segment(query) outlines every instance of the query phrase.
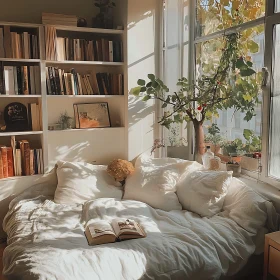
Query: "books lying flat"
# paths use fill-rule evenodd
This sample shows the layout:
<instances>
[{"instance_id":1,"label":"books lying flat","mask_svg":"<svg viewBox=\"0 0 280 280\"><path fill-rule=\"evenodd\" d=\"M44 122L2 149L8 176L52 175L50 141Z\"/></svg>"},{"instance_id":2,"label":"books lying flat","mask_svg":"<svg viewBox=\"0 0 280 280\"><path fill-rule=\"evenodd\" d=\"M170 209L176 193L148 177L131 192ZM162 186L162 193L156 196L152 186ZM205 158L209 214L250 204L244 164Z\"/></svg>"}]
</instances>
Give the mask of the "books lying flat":
<instances>
[{"instance_id":1,"label":"books lying flat","mask_svg":"<svg viewBox=\"0 0 280 280\"><path fill-rule=\"evenodd\" d=\"M0 74L0 94L13 95L39 95L41 92L41 85L40 70L39 66L4 66L1 62L0 67L0 72L4 74Z\"/></svg>"},{"instance_id":2,"label":"books lying flat","mask_svg":"<svg viewBox=\"0 0 280 280\"><path fill-rule=\"evenodd\" d=\"M42 13L42 24L58 25L77 26L77 16L73 15L56 14L50 13Z\"/></svg>"},{"instance_id":3,"label":"books lying flat","mask_svg":"<svg viewBox=\"0 0 280 280\"><path fill-rule=\"evenodd\" d=\"M18 176L25 176L37 174L43 174L43 154L42 149L31 149L29 141L25 140L15 141L15 136L11 136L11 147L3 146L0 147L0 179L9 177Z\"/></svg>"},{"instance_id":4,"label":"books lying flat","mask_svg":"<svg viewBox=\"0 0 280 280\"><path fill-rule=\"evenodd\" d=\"M39 53L38 36L32 33L19 31L15 32L11 32L10 26L5 26L2 28L0 28L0 57L12 58L23 59L35 59L39 58Z\"/></svg>"},{"instance_id":5,"label":"books lying flat","mask_svg":"<svg viewBox=\"0 0 280 280\"><path fill-rule=\"evenodd\" d=\"M105 221L100 221L88 224L85 230L85 234L89 245L98 245L106 243L113 243L113 242L146 237L146 233L139 223L133 220L119 219L113 219L111 224Z\"/></svg>"}]
</instances>

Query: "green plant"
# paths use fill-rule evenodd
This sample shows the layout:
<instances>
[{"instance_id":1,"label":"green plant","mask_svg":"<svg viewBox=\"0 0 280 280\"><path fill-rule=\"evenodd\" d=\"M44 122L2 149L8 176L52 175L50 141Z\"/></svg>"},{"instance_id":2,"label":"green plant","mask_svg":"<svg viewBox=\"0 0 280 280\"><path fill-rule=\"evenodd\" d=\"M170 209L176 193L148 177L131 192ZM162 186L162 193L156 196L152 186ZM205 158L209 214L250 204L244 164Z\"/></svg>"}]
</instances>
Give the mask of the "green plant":
<instances>
[{"instance_id":1,"label":"green plant","mask_svg":"<svg viewBox=\"0 0 280 280\"><path fill-rule=\"evenodd\" d=\"M61 113L59 118L58 123L59 124L61 125L63 129L68 128L72 125L71 124L72 117L70 117L66 111L63 113Z\"/></svg>"},{"instance_id":2,"label":"green plant","mask_svg":"<svg viewBox=\"0 0 280 280\"><path fill-rule=\"evenodd\" d=\"M172 111L166 111L159 123L169 129L172 123L193 122L195 133L195 150L197 156L204 153L204 135L202 126L205 120L210 120L213 114L222 109L234 108L235 110L246 111L246 121L250 120L254 115L255 106L259 101L256 94L248 99L246 95L242 94L238 85L243 82L248 84L247 78L256 73L252 68L253 65L251 61L246 60L244 56L239 51L239 47L240 34L234 33L229 35L225 36L225 45L218 67L215 68L214 74L202 75L194 82L190 82L184 77L178 80L177 85L179 90L170 95L169 89L163 82L152 74L148 75L148 82L142 79L138 79L138 86L132 90L132 94L139 96L141 92L144 95L142 100L147 101L151 99L159 99L162 103L162 108L167 108Z\"/></svg>"},{"instance_id":3,"label":"green plant","mask_svg":"<svg viewBox=\"0 0 280 280\"><path fill-rule=\"evenodd\" d=\"M245 152L250 154L256 152L260 152L261 150L261 137L255 135L254 131L248 129L244 129L243 134L244 137L246 141L244 148Z\"/></svg>"},{"instance_id":4,"label":"green plant","mask_svg":"<svg viewBox=\"0 0 280 280\"><path fill-rule=\"evenodd\" d=\"M206 143L210 143L214 145L215 147L218 146L222 146L225 140L220 134L220 130L218 126L216 126L218 125L213 123L208 129L208 133L205 137L205 141Z\"/></svg>"},{"instance_id":5,"label":"green plant","mask_svg":"<svg viewBox=\"0 0 280 280\"><path fill-rule=\"evenodd\" d=\"M223 150L223 154L227 156L231 156L244 154L243 145L242 140L238 138L232 141L228 141L224 143L223 144L222 146Z\"/></svg>"}]
</instances>

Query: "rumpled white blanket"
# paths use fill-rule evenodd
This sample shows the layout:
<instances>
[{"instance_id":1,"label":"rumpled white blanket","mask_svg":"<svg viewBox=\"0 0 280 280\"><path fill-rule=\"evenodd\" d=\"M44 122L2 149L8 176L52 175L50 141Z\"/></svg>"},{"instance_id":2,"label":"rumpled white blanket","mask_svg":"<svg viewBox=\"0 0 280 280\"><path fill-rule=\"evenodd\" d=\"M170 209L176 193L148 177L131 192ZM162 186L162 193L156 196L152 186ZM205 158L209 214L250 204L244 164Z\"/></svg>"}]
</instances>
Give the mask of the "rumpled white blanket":
<instances>
[{"instance_id":1,"label":"rumpled white blanket","mask_svg":"<svg viewBox=\"0 0 280 280\"><path fill-rule=\"evenodd\" d=\"M254 234L245 230L234 221L228 217L218 215L211 218L202 218L190 212L177 210L168 212L154 209L144 203L130 200L124 201L104 198L86 202L84 206L80 205L74 206L59 205L42 195L34 198L22 197L10 204L10 210L5 219L3 226L8 235L8 245L4 253L4 274L10 279L24 279L28 280L39 279L79 280L98 279L106 280L123 279L129 280L138 279L166 279L187 280L219 279L222 275L233 275L244 265L255 249ZM100 219L109 221L118 217L134 219L141 223L147 233L147 238L89 247L82 228L87 221Z\"/></svg>"}]
</instances>

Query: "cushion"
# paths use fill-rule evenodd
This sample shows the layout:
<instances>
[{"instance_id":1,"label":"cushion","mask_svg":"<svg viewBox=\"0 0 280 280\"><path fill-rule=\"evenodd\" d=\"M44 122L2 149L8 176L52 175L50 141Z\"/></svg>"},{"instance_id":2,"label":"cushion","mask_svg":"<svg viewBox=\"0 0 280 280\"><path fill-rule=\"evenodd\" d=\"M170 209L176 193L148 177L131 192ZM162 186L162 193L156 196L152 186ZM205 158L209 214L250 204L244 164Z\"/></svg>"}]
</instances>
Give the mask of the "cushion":
<instances>
[{"instance_id":1,"label":"cushion","mask_svg":"<svg viewBox=\"0 0 280 280\"><path fill-rule=\"evenodd\" d=\"M179 200L183 207L183 209L196 213L204 217L210 217L220 212L222 208L226 193L232 179L232 172L220 171L196 171L191 173L190 173L183 176L177 186L177 193Z\"/></svg>"},{"instance_id":2,"label":"cushion","mask_svg":"<svg viewBox=\"0 0 280 280\"><path fill-rule=\"evenodd\" d=\"M128 199L140 201L148 204L154 208L161 209L166 211L177 210L181 210L182 207L178 200L176 193L176 185L181 176L185 172L189 172L192 170L197 170L203 168L202 165L195 162L178 159L168 158L154 159L147 156L141 156L136 161L135 168L135 172L126 179L124 199Z\"/></svg>"},{"instance_id":3,"label":"cushion","mask_svg":"<svg viewBox=\"0 0 280 280\"><path fill-rule=\"evenodd\" d=\"M257 233L259 229L260 229L266 225L267 215L267 207L271 204L267 199L263 197L245 184L241 181L235 178L233 178L231 185L230 185L224 201L223 210L228 213L228 217L235 221L239 226L252 233Z\"/></svg>"},{"instance_id":4,"label":"cushion","mask_svg":"<svg viewBox=\"0 0 280 280\"><path fill-rule=\"evenodd\" d=\"M122 199L122 190L116 186L121 186L112 177L107 174L106 170L107 166L99 165L91 165L93 164L75 162L75 163L68 162L62 161L57 162L57 177L58 181L57 188L55 192L54 201L61 204L70 204L83 203L88 200L100 198L113 198Z\"/></svg>"}]
</instances>

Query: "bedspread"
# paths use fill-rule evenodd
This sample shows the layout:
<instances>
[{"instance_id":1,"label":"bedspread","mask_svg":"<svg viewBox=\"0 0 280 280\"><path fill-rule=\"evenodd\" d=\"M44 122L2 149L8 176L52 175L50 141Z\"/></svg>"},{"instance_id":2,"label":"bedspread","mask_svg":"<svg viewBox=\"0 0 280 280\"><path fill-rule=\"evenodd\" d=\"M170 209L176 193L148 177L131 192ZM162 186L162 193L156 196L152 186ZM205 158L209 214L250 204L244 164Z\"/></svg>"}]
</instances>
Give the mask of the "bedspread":
<instances>
[{"instance_id":1,"label":"bedspread","mask_svg":"<svg viewBox=\"0 0 280 280\"><path fill-rule=\"evenodd\" d=\"M222 276L235 274L246 262L255 249L252 235L240 227L231 219L217 215L211 218L204 218L187 211L172 211L168 212L154 209L144 203L130 200L122 201L104 198L86 202L84 205L69 206L56 204L42 195L34 198L20 200L12 206L4 221L4 228L8 235L8 246L4 253L4 274L10 279L24 279L28 280L39 279L79 280L98 279L106 280L123 279L131 280L136 279L184 279L200 280L218 279ZM147 233L147 238L132 240L89 247L84 234L84 226L86 222L102 219L109 221L118 217L134 219L142 225Z\"/></svg>"}]
</instances>

